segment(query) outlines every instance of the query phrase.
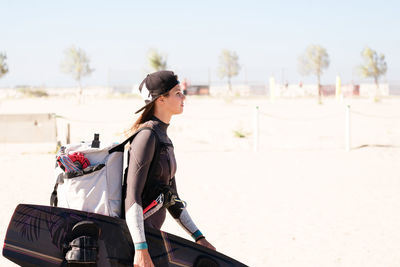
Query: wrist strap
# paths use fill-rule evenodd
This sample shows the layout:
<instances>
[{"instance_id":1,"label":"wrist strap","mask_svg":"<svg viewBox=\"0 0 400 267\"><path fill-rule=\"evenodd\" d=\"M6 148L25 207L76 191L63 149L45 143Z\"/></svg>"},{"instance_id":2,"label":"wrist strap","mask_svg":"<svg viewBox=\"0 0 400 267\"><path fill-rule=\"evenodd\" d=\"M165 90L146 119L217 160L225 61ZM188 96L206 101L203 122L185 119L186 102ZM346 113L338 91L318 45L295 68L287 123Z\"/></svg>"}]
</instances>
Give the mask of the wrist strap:
<instances>
[{"instance_id":1,"label":"wrist strap","mask_svg":"<svg viewBox=\"0 0 400 267\"><path fill-rule=\"evenodd\" d=\"M135 248L135 250L139 250L148 249L148 247L147 242L143 242L141 243L136 243L134 244Z\"/></svg>"},{"instance_id":2,"label":"wrist strap","mask_svg":"<svg viewBox=\"0 0 400 267\"><path fill-rule=\"evenodd\" d=\"M194 241L196 242L202 239L205 239L205 235L204 237L203 235L199 237Z\"/></svg>"},{"instance_id":3,"label":"wrist strap","mask_svg":"<svg viewBox=\"0 0 400 267\"><path fill-rule=\"evenodd\" d=\"M201 230L198 230L192 234L192 238L196 241L201 237L203 237L203 234L199 231Z\"/></svg>"}]
</instances>

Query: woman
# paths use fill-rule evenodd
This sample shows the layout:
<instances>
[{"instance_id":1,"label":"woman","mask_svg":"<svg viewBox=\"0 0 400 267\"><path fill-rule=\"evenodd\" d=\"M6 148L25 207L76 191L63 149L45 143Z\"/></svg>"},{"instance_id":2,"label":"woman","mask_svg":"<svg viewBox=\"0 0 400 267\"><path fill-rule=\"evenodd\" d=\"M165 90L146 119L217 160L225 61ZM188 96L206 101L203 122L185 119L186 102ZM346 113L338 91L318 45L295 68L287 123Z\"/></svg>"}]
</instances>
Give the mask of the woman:
<instances>
[{"instance_id":1,"label":"woman","mask_svg":"<svg viewBox=\"0 0 400 267\"><path fill-rule=\"evenodd\" d=\"M172 142L168 137L167 130L172 116L183 112L185 97L182 92L177 76L171 71L159 71L148 75L139 86L139 90L144 97L146 105L140 109L136 113L144 110L131 129L132 133L144 127L136 136L131 145L129 153L130 157L127 180L127 192L125 202L126 219L135 247L134 266L153 266L148 250L143 226L160 229L165 219L167 210L184 229L194 238L195 242L211 249L216 250L205 238L190 218L183 201L180 201L176 190L175 174L176 170L176 164ZM145 220L143 213L149 203L153 202L161 191L166 196L173 196L173 201L166 197L167 205L157 211Z\"/></svg>"}]
</instances>

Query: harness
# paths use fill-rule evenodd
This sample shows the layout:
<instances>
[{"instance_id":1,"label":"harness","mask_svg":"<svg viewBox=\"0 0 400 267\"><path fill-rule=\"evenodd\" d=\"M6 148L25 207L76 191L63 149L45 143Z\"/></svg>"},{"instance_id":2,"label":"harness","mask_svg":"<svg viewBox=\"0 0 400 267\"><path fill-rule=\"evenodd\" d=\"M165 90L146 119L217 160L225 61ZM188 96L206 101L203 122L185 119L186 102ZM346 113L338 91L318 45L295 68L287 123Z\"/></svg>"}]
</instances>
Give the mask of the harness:
<instances>
[{"instance_id":1,"label":"harness","mask_svg":"<svg viewBox=\"0 0 400 267\"><path fill-rule=\"evenodd\" d=\"M161 142L158 134L152 127L143 127L137 131L128 139L119 145L123 147L128 143L131 144L135 136L141 131L147 129L153 132L156 140L155 145L155 149L153 158L150 164L149 170L142 194L142 206L145 207L143 211L144 215L144 219L146 219L152 215L157 211L164 207L167 208L173 205L177 202L182 202L177 195L177 193L172 186L171 182L174 177L170 178L169 184L163 184L155 180L154 176L157 164L159 161L161 152L166 150L168 146L172 146L172 144ZM130 158L130 153L128 153L127 166L125 169L124 174L122 188L121 218L125 219L125 202L127 190L127 180ZM168 159L169 170L171 170L170 160Z\"/></svg>"}]
</instances>

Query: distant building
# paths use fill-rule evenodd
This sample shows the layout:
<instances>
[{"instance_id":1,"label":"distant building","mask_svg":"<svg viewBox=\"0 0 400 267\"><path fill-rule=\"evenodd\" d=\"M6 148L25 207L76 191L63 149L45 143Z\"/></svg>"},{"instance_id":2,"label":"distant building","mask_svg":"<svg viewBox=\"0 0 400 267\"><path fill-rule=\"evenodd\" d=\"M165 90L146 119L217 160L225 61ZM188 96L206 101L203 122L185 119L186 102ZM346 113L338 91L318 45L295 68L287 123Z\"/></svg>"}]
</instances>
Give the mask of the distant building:
<instances>
[{"instance_id":1,"label":"distant building","mask_svg":"<svg viewBox=\"0 0 400 267\"><path fill-rule=\"evenodd\" d=\"M297 84L282 84L276 83L274 86L275 97L297 97L318 96L318 88L317 84L305 84L301 83ZM270 90L269 86L261 84L255 84L251 85L245 84L234 84L232 87L232 94L239 96L264 95L270 95ZM369 96L375 93L376 87L374 83L363 83L361 84L344 84L341 86L341 90L344 96ZM400 94L400 86L389 89L389 85L387 83L379 84L379 89L376 93L381 96L385 96L397 94ZM209 94L213 96L224 95L228 94L228 85L211 85L209 89ZM336 85L333 84L329 85L321 85L323 96L334 96L336 91Z\"/></svg>"},{"instance_id":2,"label":"distant building","mask_svg":"<svg viewBox=\"0 0 400 267\"><path fill-rule=\"evenodd\" d=\"M209 95L210 93L209 86L207 85L190 85L186 90L186 95Z\"/></svg>"}]
</instances>

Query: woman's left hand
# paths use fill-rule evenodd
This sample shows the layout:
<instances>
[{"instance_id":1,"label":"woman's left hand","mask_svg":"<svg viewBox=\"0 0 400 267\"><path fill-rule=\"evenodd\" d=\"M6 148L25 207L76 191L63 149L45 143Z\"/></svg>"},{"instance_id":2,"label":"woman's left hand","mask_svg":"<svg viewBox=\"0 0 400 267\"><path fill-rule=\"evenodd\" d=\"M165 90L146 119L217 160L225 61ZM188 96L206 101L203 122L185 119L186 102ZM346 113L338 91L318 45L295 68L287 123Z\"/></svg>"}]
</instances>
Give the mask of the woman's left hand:
<instances>
[{"instance_id":1,"label":"woman's left hand","mask_svg":"<svg viewBox=\"0 0 400 267\"><path fill-rule=\"evenodd\" d=\"M212 245L204 238L200 239L196 242L196 243L203 246L215 251L216 251L216 248Z\"/></svg>"}]
</instances>

